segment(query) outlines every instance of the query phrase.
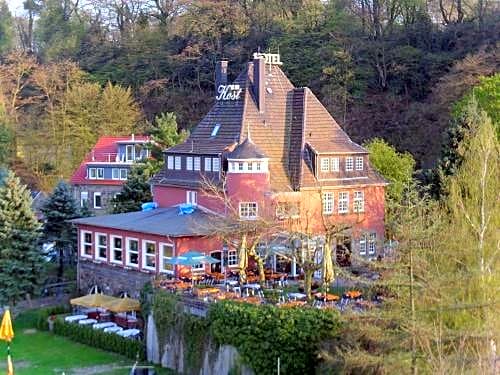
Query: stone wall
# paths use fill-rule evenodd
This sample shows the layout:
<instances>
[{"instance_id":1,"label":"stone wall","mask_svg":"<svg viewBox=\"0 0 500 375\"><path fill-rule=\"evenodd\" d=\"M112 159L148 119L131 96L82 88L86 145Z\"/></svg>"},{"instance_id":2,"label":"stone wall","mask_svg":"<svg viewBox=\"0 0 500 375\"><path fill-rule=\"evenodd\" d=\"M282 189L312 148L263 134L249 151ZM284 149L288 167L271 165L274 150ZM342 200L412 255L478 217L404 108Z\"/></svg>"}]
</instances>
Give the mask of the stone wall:
<instances>
[{"instance_id":1,"label":"stone wall","mask_svg":"<svg viewBox=\"0 0 500 375\"><path fill-rule=\"evenodd\" d=\"M239 354L236 348L232 346L226 345L218 347L211 343L208 343L201 354L201 358L203 358L201 369L188 371L185 361L186 355L186 351L184 343L184 339L181 334L174 331L169 334L164 345L160 345L154 318L151 314L147 322L146 338L147 352L147 359L153 363L162 365L162 367L169 368L179 373L184 373L192 375L227 375L236 373L243 375L254 375L253 371L241 363Z\"/></svg>"},{"instance_id":2,"label":"stone wall","mask_svg":"<svg viewBox=\"0 0 500 375\"><path fill-rule=\"evenodd\" d=\"M73 194L74 198L79 205L82 191L88 192L88 208L92 214L96 216L108 214L111 211L110 202L114 197L117 193L121 192L122 186L118 185L72 185ZM93 206L94 202L94 192L101 192L101 202L102 208L96 210Z\"/></svg>"},{"instance_id":3,"label":"stone wall","mask_svg":"<svg viewBox=\"0 0 500 375\"><path fill-rule=\"evenodd\" d=\"M141 290L146 282L151 281L152 275L135 270L125 269L119 266L113 266L102 263L96 263L88 261L79 258L78 267L78 287L81 292L86 293L95 285L101 288L105 294L114 295L118 295L124 291L133 298L138 298Z\"/></svg>"}]
</instances>

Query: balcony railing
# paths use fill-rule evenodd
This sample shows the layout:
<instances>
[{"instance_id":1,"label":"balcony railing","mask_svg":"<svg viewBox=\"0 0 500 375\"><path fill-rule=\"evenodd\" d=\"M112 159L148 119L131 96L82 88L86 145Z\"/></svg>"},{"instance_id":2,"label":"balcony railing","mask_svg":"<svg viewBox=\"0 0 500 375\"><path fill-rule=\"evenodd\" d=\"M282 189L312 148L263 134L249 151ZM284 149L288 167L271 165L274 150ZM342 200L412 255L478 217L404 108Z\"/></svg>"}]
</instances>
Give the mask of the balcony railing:
<instances>
[{"instance_id":1,"label":"balcony railing","mask_svg":"<svg viewBox=\"0 0 500 375\"><path fill-rule=\"evenodd\" d=\"M91 155L90 162L94 162L117 163L130 163L138 161L141 161L147 158L147 156L141 153L141 155L132 160L127 160L125 154L111 153L96 153L92 152Z\"/></svg>"}]
</instances>

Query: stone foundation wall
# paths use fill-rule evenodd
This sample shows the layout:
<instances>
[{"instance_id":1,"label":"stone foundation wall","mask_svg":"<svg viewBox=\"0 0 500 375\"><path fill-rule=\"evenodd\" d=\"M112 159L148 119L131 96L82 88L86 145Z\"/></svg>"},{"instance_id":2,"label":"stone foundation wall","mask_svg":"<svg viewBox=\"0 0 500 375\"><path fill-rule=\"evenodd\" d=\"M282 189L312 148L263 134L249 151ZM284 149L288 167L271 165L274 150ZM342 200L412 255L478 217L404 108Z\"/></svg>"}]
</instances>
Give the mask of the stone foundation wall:
<instances>
[{"instance_id":1,"label":"stone foundation wall","mask_svg":"<svg viewBox=\"0 0 500 375\"><path fill-rule=\"evenodd\" d=\"M77 203L80 205L81 192L84 191L88 193L88 202L87 202L89 211L94 215L97 216L109 214L112 208L111 205L111 201L115 195L121 192L122 186L110 185L73 185L72 188L74 197ZM94 195L95 191L101 193L101 202L102 208L96 210L93 206L94 200Z\"/></svg>"},{"instance_id":2,"label":"stone foundation wall","mask_svg":"<svg viewBox=\"0 0 500 375\"><path fill-rule=\"evenodd\" d=\"M95 285L101 288L105 294L114 295L118 295L125 291L131 298L138 298L141 290L146 283L152 279L153 275L134 270L128 270L121 267L116 267L101 263L79 259L78 266L78 288L82 293L86 293Z\"/></svg>"}]
</instances>

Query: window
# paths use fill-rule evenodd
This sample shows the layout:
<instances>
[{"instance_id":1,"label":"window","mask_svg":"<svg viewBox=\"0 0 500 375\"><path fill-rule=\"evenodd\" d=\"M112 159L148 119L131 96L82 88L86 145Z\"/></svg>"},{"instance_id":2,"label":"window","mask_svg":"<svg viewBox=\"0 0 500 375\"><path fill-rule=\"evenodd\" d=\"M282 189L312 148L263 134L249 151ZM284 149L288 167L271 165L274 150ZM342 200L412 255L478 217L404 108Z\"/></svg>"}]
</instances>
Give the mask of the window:
<instances>
[{"instance_id":1,"label":"window","mask_svg":"<svg viewBox=\"0 0 500 375\"><path fill-rule=\"evenodd\" d=\"M337 157L333 157L335 158L331 158L331 171L334 172L338 172L340 170L339 165L340 167L339 158Z\"/></svg>"},{"instance_id":2,"label":"window","mask_svg":"<svg viewBox=\"0 0 500 375\"><path fill-rule=\"evenodd\" d=\"M139 247L139 243L137 239L129 238L127 238L127 250L126 265L134 267L138 267L139 262L138 261Z\"/></svg>"},{"instance_id":3,"label":"window","mask_svg":"<svg viewBox=\"0 0 500 375\"><path fill-rule=\"evenodd\" d=\"M255 219L257 216L257 203L255 202L240 202L239 207L240 218L249 219Z\"/></svg>"},{"instance_id":4,"label":"window","mask_svg":"<svg viewBox=\"0 0 500 375\"><path fill-rule=\"evenodd\" d=\"M134 145L126 145L126 160L127 162L131 162L134 161Z\"/></svg>"},{"instance_id":5,"label":"window","mask_svg":"<svg viewBox=\"0 0 500 375\"><path fill-rule=\"evenodd\" d=\"M143 268L155 270L156 268L156 243L151 241L143 241Z\"/></svg>"},{"instance_id":6,"label":"window","mask_svg":"<svg viewBox=\"0 0 500 375\"><path fill-rule=\"evenodd\" d=\"M81 234L81 255L84 257L92 257L92 233L90 232L82 231Z\"/></svg>"},{"instance_id":7,"label":"window","mask_svg":"<svg viewBox=\"0 0 500 375\"><path fill-rule=\"evenodd\" d=\"M211 171L211 163L212 159L210 158L205 158L204 161L205 161L204 170L207 171Z\"/></svg>"},{"instance_id":8,"label":"window","mask_svg":"<svg viewBox=\"0 0 500 375\"><path fill-rule=\"evenodd\" d=\"M349 197L348 192L341 192L339 193L338 204L338 213L348 213L349 209Z\"/></svg>"},{"instance_id":9,"label":"window","mask_svg":"<svg viewBox=\"0 0 500 375\"><path fill-rule=\"evenodd\" d=\"M253 167L253 163L252 162L248 162L247 166L247 170L250 171L252 171Z\"/></svg>"},{"instance_id":10,"label":"window","mask_svg":"<svg viewBox=\"0 0 500 375\"><path fill-rule=\"evenodd\" d=\"M204 271L205 267L204 264L193 264L191 268L193 272L200 271Z\"/></svg>"},{"instance_id":11,"label":"window","mask_svg":"<svg viewBox=\"0 0 500 375\"><path fill-rule=\"evenodd\" d=\"M97 209L101 209L102 207L102 200L101 193L99 192L94 192L93 199L94 197L94 208Z\"/></svg>"},{"instance_id":12,"label":"window","mask_svg":"<svg viewBox=\"0 0 500 375\"><path fill-rule=\"evenodd\" d=\"M96 233L97 245L97 250L96 259L105 260L107 260L107 235L105 234Z\"/></svg>"},{"instance_id":13,"label":"window","mask_svg":"<svg viewBox=\"0 0 500 375\"><path fill-rule=\"evenodd\" d=\"M80 206L83 207L87 207L88 205L88 192L86 191L82 191L80 194Z\"/></svg>"},{"instance_id":14,"label":"window","mask_svg":"<svg viewBox=\"0 0 500 375\"><path fill-rule=\"evenodd\" d=\"M363 235L361 235L359 242L360 255L366 255L367 245L367 237L364 233Z\"/></svg>"},{"instance_id":15,"label":"window","mask_svg":"<svg viewBox=\"0 0 500 375\"><path fill-rule=\"evenodd\" d=\"M111 237L111 247L112 245L111 252L111 262L121 264L123 261L123 244L122 237L112 236Z\"/></svg>"},{"instance_id":16,"label":"window","mask_svg":"<svg viewBox=\"0 0 500 375\"><path fill-rule=\"evenodd\" d=\"M353 158L351 157L346 157L345 160L345 170L348 171L353 171Z\"/></svg>"},{"instance_id":17,"label":"window","mask_svg":"<svg viewBox=\"0 0 500 375\"><path fill-rule=\"evenodd\" d=\"M91 179L104 179L104 169L102 168L89 168L88 178Z\"/></svg>"},{"instance_id":18,"label":"window","mask_svg":"<svg viewBox=\"0 0 500 375\"><path fill-rule=\"evenodd\" d=\"M195 157L194 160L194 170L196 171L200 171L201 167L201 158L199 157Z\"/></svg>"},{"instance_id":19,"label":"window","mask_svg":"<svg viewBox=\"0 0 500 375\"><path fill-rule=\"evenodd\" d=\"M181 170L181 158L180 156L176 156L175 159L175 170Z\"/></svg>"},{"instance_id":20,"label":"window","mask_svg":"<svg viewBox=\"0 0 500 375\"><path fill-rule=\"evenodd\" d=\"M174 169L174 157L172 156L168 156L167 159L167 169L171 170Z\"/></svg>"},{"instance_id":21,"label":"window","mask_svg":"<svg viewBox=\"0 0 500 375\"><path fill-rule=\"evenodd\" d=\"M259 171L261 170L261 162L256 162L256 170Z\"/></svg>"},{"instance_id":22,"label":"window","mask_svg":"<svg viewBox=\"0 0 500 375\"><path fill-rule=\"evenodd\" d=\"M161 245L160 243L161 253L161 267L160 272L173 273L174 269L174 265L168 263L169 260L174 256L173 245L169 244L166 244L162 243Z\"/></svg>"},{"instance_id":23,"label":"window","mask_svg":"<svg viewBox=\"0 0 500 375\"><path fill-rule=\"evenodd\" d=\"M230 266L236 266L238 263L237 255L237 251L233 250L229 251L228 252L227 265Z\"/></svg>"},{"instance_id":24,"label":"window","mask_svg":"<svg viewBox=\"0 0 500 375\"><path fill-rule=\"evenodd\" d=\"M363 169L363 157L356 157L355 167L357 171L362 171Z\"/></svg>"},{"instance_id":25,"label":"window","mask_svg":"<svg viewBox=\"0 0 500 375\"><path fill-rule=\"evenodd\" d=\"M354 192L353 205L353 211L356 212L364 212L364 192L360 191L356 191Z\"/></svg>"},{"instance_id":26,"label":"window","mask_svg":"<svg viewBox=\"0 0 500 375\"><path fill-rule=\"evenodd\" d=\"M128 176L128 171L130 170L126 169L120 169L120 179L123 180L127 180Z\"/></svg>"},{"instance_id":27,"label":"window","mask_svg":"<svg viewBox=\"0 0 500 375\"><path fill-rule=\"evenodd\" d=\"M330 167L329 166L329 158L321 158L321 171L324 172L328 172Z\"/></svg>"},{"instance_id":28,"label":"window","mask_svg":"<svg viewBox=\"0 0 500 375\"><path fill-rule=\"evenodd\" d=\"M186 194L186 203L189 203L195 205L197 204L197 192L195 191L187 191Z\"/></svg>"},{"instance_id":29,"label":"window","mask_svg":"<svg viewBox=\"0 0 500 375\"><path fill-rule=\"evenodd\" d=\"M215 137L217 134L221 126L221 124L217 123L216 123L211 133L211 137Z\"/></svg>"},{"instance_id":30,"label":"window","mask_svg":"<svg viewBox=\"0 0 500 375\"><path fill-rule=\"evenodd\" d=\"M118 180L120 177L120 169L116 168L112 168L112 179L114 180Z\"/></svg>"},{"instance_id":31,"label":"window","mask_svg":"<svg viewBox=\"0 0 500 375\"><path fill-rule=\"evenodd\" d=\"M220 162L219 158L213 158L212 161L212 170L215 172L219 172L220 170Z\"/></svg>"},{"instance_id":32,"label":"window","mask_svg":"<svg viewBox=\"0 0 500 375\"><path fill-rule=\"evenodd\" d=\"M239 162L238 165L238 169L239 171L243 171L244 169L244 164L243 162Z\"/></svg>"},{"instance_id":33,"label":"window","mask_svg":"<svg viewBox=\"0 0 500 375\"><path fill-rule=\"evenodd\" d=\"M369 238L369 249L368 247L369 254L375 254L376 250L376 233L370 233Z\"/></svg>"},{"instance_id":34,"label":"window","mask_svg":"<svg viewBox=\"0 0 500 375\"><path fill-rule=\"evenodd\" d=\"M187 157L186 160L186 169L190 171L194 170L193 169L193 157Z\"/></svg>"},{"instance_id":35,"label":"window","mask_svg":"<svg viewBox=\"0 0 500 375\"><path fill-rule=\"evenodd\" d=\"M323 197L322 195L323 201L322 203L323 207L323 214L331 214L333 213L334 203L334 196L332 192L326 192L328 193L323 193Z\"/></svg>"}]
</instances>

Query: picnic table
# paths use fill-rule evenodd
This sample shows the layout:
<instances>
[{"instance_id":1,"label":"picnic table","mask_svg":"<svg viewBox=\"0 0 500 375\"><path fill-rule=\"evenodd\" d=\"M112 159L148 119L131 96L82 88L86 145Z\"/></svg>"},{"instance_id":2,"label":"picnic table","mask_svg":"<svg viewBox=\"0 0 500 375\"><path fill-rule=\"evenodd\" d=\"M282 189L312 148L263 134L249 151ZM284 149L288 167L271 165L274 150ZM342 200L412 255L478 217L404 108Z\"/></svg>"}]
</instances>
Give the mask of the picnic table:
<instances>
[{"instance_id":1,"label":"picnic table","mask_svg":"<svg viewBox=\"0 0 500 375\"><path fill-rule=\"evenodd\" d=\"M93 324L92 328L97 330L102 329L113 327L116 327L117 325L116 323L110 322L101 322L103 323L99 323Z\"/></svg>"},{"instance_id":2,"label":"picnic table","mask_svg":"<svg viewBox=\"0 0 500 375\"><path fill-rule=\"evenodd\" d=\"M304 306L306 303L306 301L289 301L279 305L281 307L295 307Z\"/></svg>"},{"instance_id":3,"label":"picnic table","mask_svg":"<svg viewBox=\"0 0 500 375\"><path fill-rule=\"evenodd\" d=\"M338 295L332 294L327 293L325 298L325 293L315 293L314 296L316 300L330 302L335 302L340 300L340 298Z\"/></svg>"},{"instance_id":4,"label":"picnic table","mask_svg":"<svg viewBox=\"0 0 500 375\"><path fill-rule=\"evenodd\" d=\"M137 336L140 334L140 330L136 329L126 329L128 330L124 330L116 332L116 334L122 337L128 338L132 338Z\"/></svg>"},{"instance_id":5,"label":"picnic table","mask_svg":"<svg viewBox=\"0 0 500 375\"><path fill-rule=\"evenodd\" d=\"M288 297L293 300L302 300L307 298L307 295L303 293L295 292L291 292L293 293L288 293Z\"/></svg>"},{"instance_id":6,"label":"picnic table","mask_svg":"<svg viewBox=\"0 0 500 375\"><path fill-rule=\"evenodd\" d=\"M199 297L203 297L211 295L220 293L220 289L212 287L208 288L194 288L193 293L195 295Z\"/></svg>"},{"instance_id":7,"label":"picnic table","mask_svg":"<svg viewBox=\"0 0 500 375\"><path fill-rule=\"evenodd\" d=\"M95 319L82 319L84 320L79 320L78 323L80 325L92 325L97 323L97 320Z\"/></svg>"},{"instance_id":8,"label":"picnic table","mask_svg":"<svg viewBox=\"0 0 500 375\"><path fill-rule=\"evenodd\" d=\"M252 304L260 304L262 303L262 299L258 297L254 296L248 296L250 297L245 297L238 299L237 300L237 301L242 302L244 302Z\"/></svg>"},{"instance_id":9,"label":"picnic table","mask_svg":"<svg viewBox=\"0 0 500 375\"><path fill-rule=\"evenodd\" d=\"M124 328L115 325L114 327L108 327L104 329L104 332L107 333L116 333L124 330L122 329Z\"/></svg>"},{"instance_id":10,"label":"picnic table","mask_svg":"<svg viewBox=\"0 0 500 375\"><path fill-rule=\"evenodd\" d=\"M73 315L65 317L65 322L74 323L72 322L77 322L81 320L87 319L89 317L86 315L80 314L82 315Z\"/></svg>"}]
</instances>

